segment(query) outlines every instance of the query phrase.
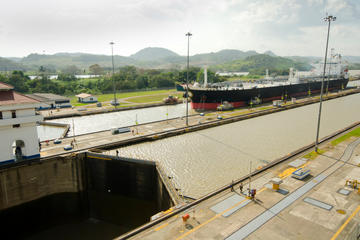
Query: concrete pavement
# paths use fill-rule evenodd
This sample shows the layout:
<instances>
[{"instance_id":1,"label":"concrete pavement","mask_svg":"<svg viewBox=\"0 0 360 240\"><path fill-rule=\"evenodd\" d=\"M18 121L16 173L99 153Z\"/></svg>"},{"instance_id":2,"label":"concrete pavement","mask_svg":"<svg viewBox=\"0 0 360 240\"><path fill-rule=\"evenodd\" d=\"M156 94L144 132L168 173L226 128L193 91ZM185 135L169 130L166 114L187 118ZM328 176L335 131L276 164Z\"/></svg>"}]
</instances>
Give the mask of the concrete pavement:
<instances>
[{"instance_id":1,"label":"concrete pavement","mask_svg":"<svg viewBox=\"0 0 360 240\"><path fill-rule=\"evenodd\" d=\"M360 140L352 138L334 147L328 143L320 146L326 152L313 160L309 160L302 166L311 170L311 176L303 181L291 177L291 172L295 170L288 165L293 159L276 166L257 176L252 180L251 187L257 189L256 199L245 205L246 198L229 204L229 199L235 195L244 196L239 190L239 186L235 186L235 192L226 191L199 204L194 207L174 216L131 238L133 239L266 239L346 239L350 236L358 236L360 229L359 225L360 197L357 190L345 184L347 179L360 179L360 169L358 165L360 161ZM280 177L283 181L279 188L289 191L286 196L271 189L270 180L275 177ZM310 198L332 206L332 210L327 210L315 205L310 204L304 201L305 198ZM219 203L228 204L222 212L214 212L213 207ZM297 194L298 197L294 199L287 205L279 208L283 201ZM188 213L191 217L185 223L181 217ZM341 189L348 190L350 195L344 195L338 192ZM270 215L266 221L258 221L265 215ZM253 230L244 229L255 223ZM244 182L244 189L248 187L248 182ZM244 205L235 211L231 211L241 205ZM307 191L299 193L304 187ZM228 212L232 214L223 216Z\"/></svg>"}]
</instances>

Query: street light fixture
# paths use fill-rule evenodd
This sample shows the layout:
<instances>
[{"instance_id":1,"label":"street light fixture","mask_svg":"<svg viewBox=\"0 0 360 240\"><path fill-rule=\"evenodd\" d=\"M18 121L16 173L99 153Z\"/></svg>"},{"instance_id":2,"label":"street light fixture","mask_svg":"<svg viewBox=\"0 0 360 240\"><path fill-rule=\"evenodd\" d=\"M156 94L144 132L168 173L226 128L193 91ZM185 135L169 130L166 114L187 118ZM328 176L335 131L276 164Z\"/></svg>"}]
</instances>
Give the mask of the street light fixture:
<instances>
[{"instance_id":1,"label":"street light fixture","mask_svg":"<svg viewBox=\"0 0 360 240\"><path fill-rule=\"evenodd\" d=\"M114 64L113 49L113 45L115 44L114 42L110 42L111 47L112 59L112 77L113 85L114 101L114 105L115 109L117 105L116 92L115 86L114 73Z\"/></svg>"},{"instance_id":2,"label":"street light fixture","mask_svg":"<svg viewBox=\"0 0 360 240\"><path fill-rule=\"evenodd\" d=\"M187 38L188 36L188 41L187 58L187 71L186 88L186 126L188 126L188 97L189 97L188 93L188 89L189 73L189 40L191 35L192 37L192 35L189 31L188 33L186 33Z\"/></svg>"},{"instance_id":3,"label":"street light fixture","mask_svg":"<svg viewBox=\"0 0 360 240\"><path fill-rule=\"evenodd\" d=\"M321 86L320 97L320 101L318 119L317 132L316 136L315 147L315 152L318 152L318 147L319 141L318 143L319 136L320 122L321 118L322 102L323 92L325 75L326 67L327 56L329 37L331 21L335 21L336 19L337 18L331 15L330 16L326 16L324 19L327 23L328 21L328 27L327 38L325 56L324 61L323 76Z\"/></svg>"}]
</instances>

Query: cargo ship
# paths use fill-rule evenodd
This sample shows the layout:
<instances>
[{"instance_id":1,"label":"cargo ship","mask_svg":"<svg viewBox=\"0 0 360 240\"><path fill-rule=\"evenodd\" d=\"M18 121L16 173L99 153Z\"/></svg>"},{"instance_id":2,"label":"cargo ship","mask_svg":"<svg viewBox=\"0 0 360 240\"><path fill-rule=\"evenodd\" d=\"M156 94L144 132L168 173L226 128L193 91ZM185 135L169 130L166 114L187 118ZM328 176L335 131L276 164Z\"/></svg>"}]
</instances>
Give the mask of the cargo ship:
<instances>
[{"instance_id":1,"label":"cargo ship","mask_svg":"<svg viewBox=\"0 0 360 240\"><path fill-rule=\"evenodd\" d=\"M204 84L195 83L193 86L189 86L189 96L191 100L191 107L196 110L216 110L218 106L225 102L229 103L235 108L243 106L258 104L275 100L287 100L293 98L320 93L323 76L320 74L316 74L309 76L300 77L297 71L290 69L289 73L289 77L281 78L273 78L267 77L258 80L254 83L240 81L234 82L223 82L211 84L207 84L206 73L204 77ZM339 90L346 88L348 81L348 68L340 63L330 63L324 81L324 92ZM330 72L330 67L333 70Z\"/></svg>"}]
</instances>

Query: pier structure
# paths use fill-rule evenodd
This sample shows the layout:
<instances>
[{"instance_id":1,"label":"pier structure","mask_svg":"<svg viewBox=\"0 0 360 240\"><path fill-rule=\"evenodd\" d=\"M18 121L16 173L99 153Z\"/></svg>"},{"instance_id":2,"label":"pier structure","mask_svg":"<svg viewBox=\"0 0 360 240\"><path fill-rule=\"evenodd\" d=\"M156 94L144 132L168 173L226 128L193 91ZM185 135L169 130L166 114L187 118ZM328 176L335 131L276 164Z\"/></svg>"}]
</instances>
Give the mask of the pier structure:
<instances>
[{"instance_id":1,"label":"pier structure","mask_svg":"<svg viewBox=\"0 0 360 240\"><path fill-rule=\"evenodd\" d=\"M162 176L156 163L146 160L126 158L86 152L82 153L47 158L40 161L26 161L26 164L14 164L6 168L0 168L0 223L2 227L1 239L25 239L30 236L36 239L47 239L52 237L42 237L42 234L52 236L52 229L72 223L80 223L91 221L90 228L79 227L74 231L61 231L61 239L82 239L93 234L105 239L111 239L149 221L152 216L173 206L173 200L177 201L163 180L166 176Z\"/></svg>"},{"instance_id":2,"label":"pier structure","mask_svg":"<svg viewBox=\"0 0 360 240\"><path fill-rule=\"evenodd\" d=\"M37 122L42 120L43 116L35 114L35 108L39 105L39 101L36 100L16 92L13 86L0 82L0 161L0 165L29 159L38 158L40 157L39 150L39 143L36 126Z\"/></svg>"}]
</instances>

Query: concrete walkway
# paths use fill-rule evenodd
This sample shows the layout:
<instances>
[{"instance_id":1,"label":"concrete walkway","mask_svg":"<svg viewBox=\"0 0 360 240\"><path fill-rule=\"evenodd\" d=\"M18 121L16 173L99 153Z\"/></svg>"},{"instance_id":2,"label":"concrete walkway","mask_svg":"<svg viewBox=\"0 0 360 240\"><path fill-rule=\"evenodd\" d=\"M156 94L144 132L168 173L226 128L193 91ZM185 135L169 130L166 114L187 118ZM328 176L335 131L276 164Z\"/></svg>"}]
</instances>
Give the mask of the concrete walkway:
<instances>
[{"instance_id":1,"label":"concrete walkway","mask_svg":"<svg viewBox=\"0 0 360 240\"><path fill-rule=\"evenodd\" d=\"M225 239L228 240L237 240L244 239L268 221L297 200L316 186L340 168L345 165L350 158L354 150L360 143L360 139L357 139L347 147L343 155L340 160L332 165L326 170L322 173L318 175L311 181L307 183L292 193L276 204L268 210L261 214L257 217Z\"/></svg>"}]
</instances>

